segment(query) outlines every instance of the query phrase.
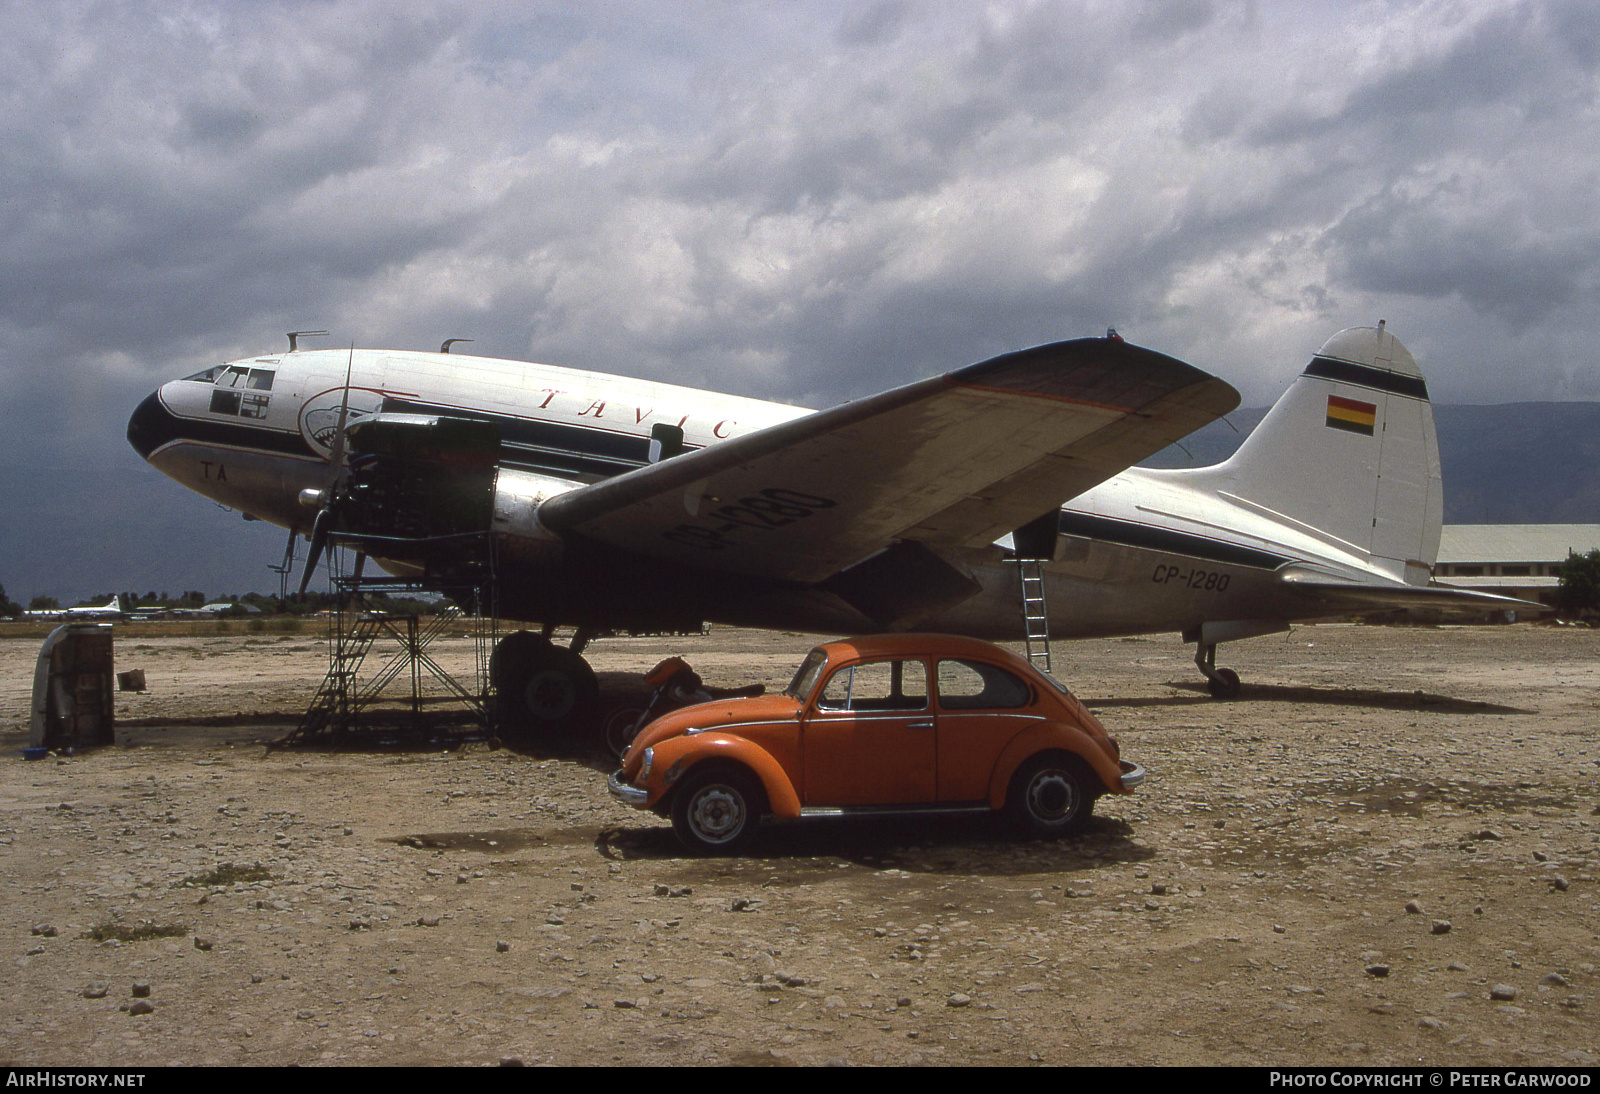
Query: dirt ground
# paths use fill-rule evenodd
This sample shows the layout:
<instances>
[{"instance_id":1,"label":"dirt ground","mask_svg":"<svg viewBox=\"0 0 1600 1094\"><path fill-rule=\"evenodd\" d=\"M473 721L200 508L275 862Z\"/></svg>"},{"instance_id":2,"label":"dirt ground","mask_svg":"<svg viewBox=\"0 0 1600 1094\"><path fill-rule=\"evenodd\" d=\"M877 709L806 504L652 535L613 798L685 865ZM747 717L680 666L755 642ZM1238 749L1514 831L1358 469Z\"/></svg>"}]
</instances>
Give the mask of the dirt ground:
<instances>
[{"instance_id":1,"label":"dirt ground","mask_svg":"<svg viewBox=\"0 0 1600 1094\"><path fill-rule=\"evenodd\" d=\"M750 858L705 861L681 854L667 824L609 799L603 758L532 754L488 745L269 751L262 745L291 728L327 665L320 634L118 634L117 668L146 670L149 692L118 695L119 745L70 758L21 759L37 637L0 638L0 943L7 968L0 1062L16 1064L750 1063L1593 1064L1599 1056L1597 875L1600 871L1600 632L1521 625L1491 628L1310 627L1223 648L1247 687L1239 702L1215 703L1196 689L1190 649L1167 637L1058 644L1056 668L1151 776L1135 797L1102 799L1084 836L1028 843L993 822L820 823L765 831ZM589 653L613 699L662 655L682 652L712 684L784 686L810 639L719 628L704 638L602 640ZM470 665L471 642L448 638L436 648L443 662Z\"/></svg>"}]
</instances>

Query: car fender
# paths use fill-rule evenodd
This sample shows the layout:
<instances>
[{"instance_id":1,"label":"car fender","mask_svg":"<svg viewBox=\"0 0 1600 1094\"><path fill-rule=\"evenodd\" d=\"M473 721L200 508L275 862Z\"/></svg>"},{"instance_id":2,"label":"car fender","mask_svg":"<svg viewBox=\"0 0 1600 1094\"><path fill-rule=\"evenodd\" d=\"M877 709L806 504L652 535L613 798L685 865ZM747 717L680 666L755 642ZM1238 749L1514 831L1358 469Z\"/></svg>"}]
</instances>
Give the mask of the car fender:
<instances>
[{"instance_id":1,"label":"car fender","mask_svg":"<svg viewBox=\"0 0 1600 1094\"><path fill-rule=\"evenodd\" d=\"M655 746L655 763L662 768L663 791L650 805L658 808L671 793L673 787L694 768L706 763L723 761L735 763L748 769L762 784L773 817L792 821L800 816L800 802L787 773L773 756L754 742L730 733L708 732L672 738Z\"/></svg>"},{"instance_id":2,"label":"car fender","mask_svg":"<svg viewBox=\"0 0 1600 1094\"><path fill-rule=\"evenodd\" d=\"M1086 733L1076 727L1061 723L1043 723L1025 730L1010 741L1002 751L991 776L989 795L991 807L997 810L1003 808L1011 780L1017 769L1032 756L1042 751L1059 750L1070 752L1082 758L1096 773L1108 792L1127 793L1122 785L1120 765L1109 757L1101 746Z\"/></svg>"}]
</instances>

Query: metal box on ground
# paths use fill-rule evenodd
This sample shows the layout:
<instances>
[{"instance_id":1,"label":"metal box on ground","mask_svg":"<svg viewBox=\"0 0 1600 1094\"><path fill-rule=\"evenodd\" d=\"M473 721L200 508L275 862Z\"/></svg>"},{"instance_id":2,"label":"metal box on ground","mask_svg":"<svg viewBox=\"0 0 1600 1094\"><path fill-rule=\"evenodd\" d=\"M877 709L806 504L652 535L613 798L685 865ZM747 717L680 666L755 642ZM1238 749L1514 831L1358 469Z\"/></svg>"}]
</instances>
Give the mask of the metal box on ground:
<instances>
[{"instance_id":1,"label":"metal box on ground","mask_svg":"<svg viewBox=\"0 0 1600 1094\"><path fill-rule=\"evenodd\" d=\"M114 744L114 708L113 625L104 622L60 625L47 637L38 656L33 686L30 746L35 749L73 748Z\"/></svg>"}]
</instances>

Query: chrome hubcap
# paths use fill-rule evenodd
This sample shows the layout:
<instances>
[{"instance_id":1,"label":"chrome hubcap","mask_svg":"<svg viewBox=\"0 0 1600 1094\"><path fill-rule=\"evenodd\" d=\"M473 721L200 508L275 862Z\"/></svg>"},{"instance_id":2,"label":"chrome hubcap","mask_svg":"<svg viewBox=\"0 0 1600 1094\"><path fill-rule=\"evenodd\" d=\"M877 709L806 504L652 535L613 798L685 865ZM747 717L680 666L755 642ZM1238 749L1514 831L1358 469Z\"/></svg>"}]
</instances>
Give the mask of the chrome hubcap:
<instances>
[{"instance_id":1,"label":"chrome hubcap","mask_svg":"<svg viewBox=\"0 0 1600 1094\"><path fill-rule=\"evenodd\" d=\"M1049 822L1058 821L1071 814L1076 803L1077 791L1073 781L1060 771L1048 770L1037 773L1027 787L1027 804L1030 813L1039 820Z\"/></svg>"},{"instance_id":2,"label":"chrome hubcap","mask_svg":"<svg viewBox=\"0 0 1600 1094\"><path fill-rule=\"evenodd\" d=\"M736 836L742 830L746 817L746 808L742 797L726 786L712 785L697 792L689 807L689 818L697 834L708 842L717 843L724 842Z\"/></svg>"}]
</instances>

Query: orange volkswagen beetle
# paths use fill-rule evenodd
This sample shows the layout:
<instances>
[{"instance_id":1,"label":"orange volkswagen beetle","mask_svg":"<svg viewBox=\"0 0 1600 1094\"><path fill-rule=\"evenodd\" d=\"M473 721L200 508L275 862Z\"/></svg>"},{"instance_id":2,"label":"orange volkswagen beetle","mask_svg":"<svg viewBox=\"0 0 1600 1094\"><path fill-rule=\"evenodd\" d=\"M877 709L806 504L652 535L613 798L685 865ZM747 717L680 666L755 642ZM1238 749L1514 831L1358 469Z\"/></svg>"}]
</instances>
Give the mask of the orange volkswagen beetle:
<instances>
[{"instance_id":1,"label":"orange volkswagen beetle","mask_svg":"<svg viewBox=\"0 0 1600 1094\"><path fill-rule=\"evenodd\" d=\"M828 816L1008 811L1028 830L1045 836L1071 833L1083 827L1099 794L1132 792L1145 778L1141 767L1121 760L1117 743L1066 688L1018 655L979 640L944 635L891 634L836 641L813 648L782 694L701 703L662 716L641 730L608 783L613 795L634 806L670 816L679 839L694 851L729 854L747 847L764 816L779 821Z\"/></svg>"}]
</instances>

